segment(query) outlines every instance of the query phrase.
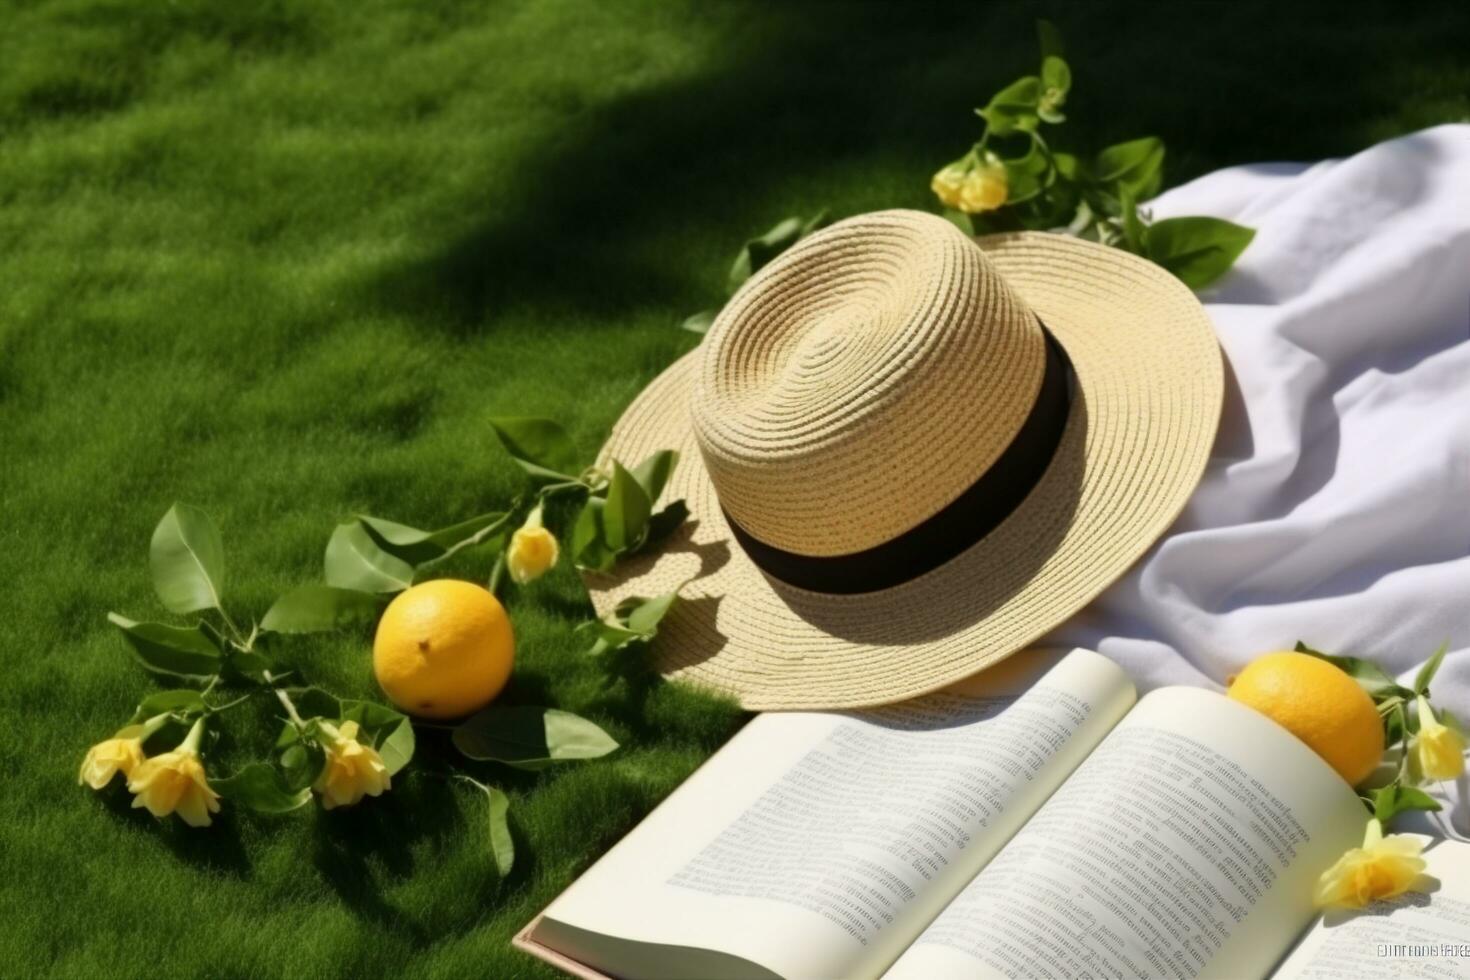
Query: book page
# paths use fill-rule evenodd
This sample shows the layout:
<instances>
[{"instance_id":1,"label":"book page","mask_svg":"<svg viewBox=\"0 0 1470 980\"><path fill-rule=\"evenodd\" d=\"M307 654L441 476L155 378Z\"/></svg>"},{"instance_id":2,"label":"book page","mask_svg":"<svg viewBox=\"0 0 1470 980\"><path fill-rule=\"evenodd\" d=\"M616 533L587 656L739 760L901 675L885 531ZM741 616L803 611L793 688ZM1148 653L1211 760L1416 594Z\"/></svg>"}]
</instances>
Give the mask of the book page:
<instances>
[{"instance_id":1,"label":"book page","mask_svg":"<svg viewBox=\"0 0 1470 980\"><path fill-rule=\"evenodd\" d=\"M1318 920L1273 976L1282 980L1385 980L1392 978L1423 978L1429 980L1470 980L1470 845L1418 835L1426 844L1426 874L1436 881L1424 883L1426 890L1375 903L1360 911L1332 910Z\"/></svg>"},{"instance_id":2,"label":"book page","mask_svg":"<svg viewBox=\"0 0 1470 980\"><path fill-rule=\"evenodd\" d=\"M1361 838L1367 814L1353 790L1307 747L1267 718L1219 694L1193 688L1167 688L1148 694L1017 836L922 934L887 976L900 979L1045 975L1051 977L1257 977L1264 976L1314 916L1311 895L1318 874Z\"/></svg>"},{"instance_id":3,"label":"book page","mask_svg":"<svg viewBox=\"0 0 1470 980\"><path fill-rule=\"evenodd\" d=\"M532 938L607 972L641 977L688 976L873 977L881 973L1100 741L1133 704L1133 687L1117 665L1087 650L1065 655L1021 654L967 684L903 704L851 713L761 714L547 910Z\"/></svg>"}]
</instances>

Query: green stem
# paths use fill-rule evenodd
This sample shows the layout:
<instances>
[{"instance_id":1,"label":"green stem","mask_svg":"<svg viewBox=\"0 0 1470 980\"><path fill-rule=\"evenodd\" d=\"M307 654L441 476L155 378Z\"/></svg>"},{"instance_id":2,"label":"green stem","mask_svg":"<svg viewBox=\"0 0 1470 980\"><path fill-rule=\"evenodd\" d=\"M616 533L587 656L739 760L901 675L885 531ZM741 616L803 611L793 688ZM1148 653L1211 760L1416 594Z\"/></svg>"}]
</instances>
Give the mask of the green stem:
<instances>
[{"instance_id":1,"label":"green stem","mask_svg":"<svg viewBox=\"0 0 1470 980\"><path fill-rule=\"evenodd\" d=\"M205 714L217 714L231 709L243 703L252 699L258 691L252 691L252 692L222 705L211 707L206 705Z\"/></svg>"},{"instance_id":2,"label":"green stem","mask_svg":"<svg viewBox=\"0 0 1470 980\"><path fill-rule=\"evenodd\" d=\"M277 678L267 669L263 674L265 679L286 711L291 722L300 731L305 731L306 723L300 716L294 704L285 690L275 685Z\"/></svg>"},{"instance_id":3,"label":"green stem","mask_svg":"<svg viewBox=\"0 0 1470 980\"><path fill-rule=\"evenodd\" d=\"M1394 712L1399 720L1401 734L1400 739L1400 755L1398 771L1395 781L1402 785L1408 775L1409 761L1409 752L1410 734L1408 730L1406 713L1402 702L1394 707Z\"/></svg>"},{"instance_id":4,"label":"green stem","mask_svg":"<svg viewBox=\"0 0 1470 980\"><path fill-rule=\"evenodd\" d=\"M488 583L488 588L490 592L498 597L500 586L503 580L506 569L506 553L503 549L497 556L495 564L492 569Z\"/></svg>"},{"instance_id":5,"label":"green stem","mask_svg":"<svg viewBox=\"0 0 1470 980\"><path fill-rule=\"evenodd\" d=\"M222 606L216 609L221 619L234 640L237 646L245 650L249 650L249 642L245 638L237 626Z\"/></svg>"}]
</instances>

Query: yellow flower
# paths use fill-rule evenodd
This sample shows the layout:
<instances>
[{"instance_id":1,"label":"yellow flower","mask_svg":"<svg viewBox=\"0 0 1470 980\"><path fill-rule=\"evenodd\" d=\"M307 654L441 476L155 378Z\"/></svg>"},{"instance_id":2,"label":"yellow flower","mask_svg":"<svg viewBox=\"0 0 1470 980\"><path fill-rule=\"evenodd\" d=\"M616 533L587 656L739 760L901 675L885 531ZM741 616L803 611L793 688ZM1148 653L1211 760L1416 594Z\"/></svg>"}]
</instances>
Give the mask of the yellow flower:
<instances>
[{"instance_id":1,"label":"yellow flower","mask_svg":"<svg viewBox=\"0 0 1470 980\"><path fill-rule=\"evenodd\" d=\"M958 197L958 207L965 212L974 214L997 209L1006 203L1008 191L1008 181L1005 167L997 162L990 162L992 158L988 154L987 163L976 168L966 175Z\"/></svg>"},{"instance_id":2,"label":"yellow flower","mask_svg":"<svg viewBox=\"0 0 1470 980\"><path fill-rule=\"evenodd\" d=\"M324 745L326 759L324 767L312 786L321 795L324 809L357 804L365 795L377 796L390 787L390 777L385 764L376 749L357 740L359 724L350 720L343 723L339 729L324 721L318 723L329 741Z\"/></svg>"},{"instance_id":3,"label":"yellow flower","mask_svg":"<svg viewBox=\"0 0 1470 980\"><path fill-rule=\"evenodd\" d=\"M102 790L119 771L125 778L131 776L135 769L146 760L141 744L146 736L142 724L125 727L112 738L93 745L87 753L81 765L78 782L89 786L95 790Z\"/></svg>"},{"instance_id":4,"label":"yellow flower","mask_svg":"<svg viewBox=\"0 0 1470 980\"><path fill-rule=\"evenodd\" d=\"M967 162L963 160L948 164L934 175L931 181L931 188L943 205L952 208L960 208L960 196L968 168Z\"/></svg>"},{"instance_id":5,"label":"yellow flower","mask_svg":"<svg viewBox=\"0 0 1470 980\"><path fill-rule=\"evenodd\" d=\"M142 745L170 718L166 712L153 717L140 724L126 726L112 737L91 747L83 760L79 775L79 784L85 784L96 790L102 790L118 772L127 778L146 760Z\"/></svg>"},{"instance_id":6,"label":"yellow flower","mask_svg":"<svg viewBox=\"0 0 1470 980\"><path fill-rule=\"evenodd\" d=\"M203 731L204 719L199 718L179 748L147 759L133 771L127 786L135 795L133 808L145 807L156 817L161 818L175 812L186 823L193 827L209 826L212 822L209 814L220 810L219 795L209 787L198 751L198 744Z\"/></svg>"},{"instance_id":7,"label":"yellow flower","mask_svg":"<svg viewBox=\"0 0 1470 980\"><path fill-rule=\"evenodd\" d=\"M1369 819L1362 847L1350 849L1330 868L1321 875L1315 888L1314 899L1318 907L1333 906L1359 909L1372 901L1393 897L1411 889L1427 865L1421 856L1422 842L1408 835L1383 835L1379 820Z\"/></svg>"},{"instance_id":8,"label":"yellow flower","mask_svg":"<svg viewBox=\"0 0 1470 980\"><path fill-rule=\"evenodd\" d=\"M531 513L524 524L512 536L507 553L507 567L513 580L518 584L524 585L540 577L558 561L559 545L556 537L542 526L542 508L538 505Z\"/></svg>"},{"instance_id":9,"label":"yellow flower","mask_svg":"<svg viewBox=\"0 0 1470 980\"><path fill-rule=\"evenodd\" d=\"M1425 777L1437 780L1457 779L1465 770L1464 754L1467 747L1465 738L1459 733L1436 719L1426 699L1421 694L1418 698L1419 720L1419 730L1413 741L1414 760L1420 773Z\"/></svg>"}]
</instances>

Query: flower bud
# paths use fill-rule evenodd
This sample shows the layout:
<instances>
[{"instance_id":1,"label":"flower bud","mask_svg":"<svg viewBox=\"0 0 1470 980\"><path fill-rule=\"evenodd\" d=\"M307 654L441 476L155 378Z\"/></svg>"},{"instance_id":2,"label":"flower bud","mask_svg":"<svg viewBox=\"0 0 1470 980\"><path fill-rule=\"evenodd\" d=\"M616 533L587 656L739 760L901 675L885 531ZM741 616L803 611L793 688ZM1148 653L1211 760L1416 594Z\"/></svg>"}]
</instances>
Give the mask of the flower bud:
<instances>
[{"instance_id":1,"label":"flower bud","mask_svg":"<svg viewBox=\"0 0 1470 980\"><path fill-rule=\"evenodd\" d=\"M320 794L325 809L357 804L365 795L378 796L392 785L386 765L375 748L358 741L359 727L357 721L349 720L336 727L325 721L317 722L324 736L323 747L326 757L325 764L312 787Z\"/></svg>"},{"instance_id":2,"label":"flower bud","mask_svg":"<svg viewBox=\"0 0 1470 980\"><path fill-rule=\"evenodd\" d=\"M1383 835L1381 822L1371 818L1367 824L1364 842L1360 848L1352 848L1319 878L1314 895L1316 905L1350 908L1361 908L1373 901L1389 898L1411 890L1427 865L1421 856L1422 842L1409 835Z\"/></svg>"},{"instance_id":3,"label":"flower bud","mask_svg":"<svg viewBox=\"0 0 1470 980\"><path fill-rule=\"evenodd\" d=\"M555 536L542 526L542 509L539 504L527 518L524 524L512 536L506 555L507 568L513 580L519 585L524 585L540 577L558 562L559 545Z\"/></svg>"},{"instance_id":4,"label":"flower bud","mask_svg":"<svg viewBox=\"0 0 1470 980\"><path fill-rule=\"evenodd\" d=\"M210 826L210 813L220 811L219 796L209 787L198 751L198 745L203 731L204 719L200 718L195 723L186 739L178 748L147 759L137 766L129 778L128 789L135 794L133 808L146 807L156 818L175 813L186 823L193 827Z\"/></svg>"},{"instance_id":5,"label":"flower bud","mask_svg":"<svg viewBox=\"0 0 1470 980\"><path fill-rule=\"evenodd\" d=\"M162 726L168 718L168 714L161 714L141 724L127 726L111 738L93 745L88 751L81 765L78 783L88 785L95 790L102 790L119 772L127 779L145 760L142 743Z\"/></svg>"},{"instance_id":6,"label":"flower bud","mask_svg":"<svg viewBox=\"0 0 1470 980\"><path fill-rule=\"evenodd\" d=\"M949 164L936 173L931 180L931 188L941 203L948 208L960 208L960 197L968 168L968 160L959 160Z\"/></svg>"},{"instance_id":7,"label":"flower bud","mask_svg":"<svg viewBox=\"0 0 1470 980\"><path fill-rule=\"evenodd\" d=\"M971 170L965 177L958 194L958 206L960 210L973 214L997 209L1006 203L1008 192L1008 177L1004 165L992 154L987 153L986 162Z\"/></svg>"},{"instance_id":8,"label":"flower bud","mask_svg":"<svg viewBox=\"0 0 1470 980\"><path fill-rule=\"evenodd\" d=\"M1421 694L1418 698L1419 730L1413 741L1414 759L1418 772L1428 779L1441 780L1455 779L1465 771L1464 754L1467 748L1465 737L1436 719L1426 699Z\"/></svg>"}]
</instances>

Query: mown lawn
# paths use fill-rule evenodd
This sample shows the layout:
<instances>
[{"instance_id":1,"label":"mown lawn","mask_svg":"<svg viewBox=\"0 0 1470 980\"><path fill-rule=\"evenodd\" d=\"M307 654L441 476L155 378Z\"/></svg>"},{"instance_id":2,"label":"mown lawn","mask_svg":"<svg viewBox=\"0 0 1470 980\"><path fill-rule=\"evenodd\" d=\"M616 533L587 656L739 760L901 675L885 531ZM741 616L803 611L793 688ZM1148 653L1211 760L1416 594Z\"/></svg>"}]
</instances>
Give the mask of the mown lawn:
<instances>
[{"instance_id":1,"label":"mown lawn","mask_svg":"<svg viewBox=\"0 0 1470 980\"><path fill-rule=\"evenodd\" d=\"M1045 12L1067 33L1076 82L1070 110L1079 147L1153 133L1167 139L1170 184L1234 162L1344 155L1387 137L1470 115L1470 7L1207 6L722 4L556 0L476 4L447 2L15 0L0 4L0 493L3 504L0 736L0 974L18 976L531 976L546 972L507 947L510 934L662 798L741 723L729 704L588 661L571 629L590 609L567 570L511 599L521 655L509 698L564 707L598 720L625 744L615 757L537 775L468 768L511 793L519 862L505 882L494 873L475 791L416 776L355 810L267 819L227 812L208 832L155 822L117 793L96 796L75 785L79 758L157 684L135 666L105 613L162 618L145 565L149 531L174 499L202 505L223 529L228 553L227 598L240 617L259 616L284 589L319 579L322 548L334 524L359 511L431 528L495 508L521 487L518 473L493 447L488 416L541 413L563 421L589 454L639 387L695 340L678 321L716 300L737 243L786 214L928 205L927 176L973 138L971 108L1035 62L1031 20ZM288 664L347 695L372 696L367 631L279 644ZM436 766L453 756L427 732L421 758ZM236 731L274 730L266 705ZM484 577L472 554L446 572Z\"/></svg>"}]
</instances>

